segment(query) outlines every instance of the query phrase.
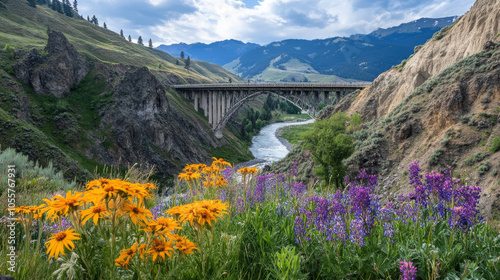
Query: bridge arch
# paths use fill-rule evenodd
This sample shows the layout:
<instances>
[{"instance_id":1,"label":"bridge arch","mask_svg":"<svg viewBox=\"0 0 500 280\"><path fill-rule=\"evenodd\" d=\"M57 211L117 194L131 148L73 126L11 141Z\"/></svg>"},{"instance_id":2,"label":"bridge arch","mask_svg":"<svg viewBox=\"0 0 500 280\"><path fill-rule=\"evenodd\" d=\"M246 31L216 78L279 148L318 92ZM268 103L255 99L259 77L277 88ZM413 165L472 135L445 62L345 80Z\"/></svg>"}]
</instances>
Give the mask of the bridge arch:
<instances>
[{"instance_id":1,"label":"bridge arch","mask_svg":"<svg viewBox=\"0 0 500 280\"><path fill-rule=\"evenodd\" d=\"M298 107L314 118L317 107L319 104L319 95L324 94L326 103L330 101L329 94L335 93L335 102L338 102L341 97L353 91L365 88L369 83L320 84L306 83L249 83L247 84L200 84L178 85L173 86L176 90L186 98L194 101L194 108L197 112L201 106L211 125L216 137L222 138L222 131L232 115L246 102L257 96L264 94L271 94L276 95L290 102Z\"/></svg>"},{"instance_id":2,"label":"bridge arch","mask_svg":"<svg viewBox=\"0 0 500 280\"><path fill-rule=\"evenodd\" d=\"M315 118L314 113L312 114L301 105L297 104L296 101L291 100L280 94L276 92L268 91L258 91L260 92L255 92L241 99L237 102L231 107L217 124L214 129L215 136L221 139L223 130L225 126L232 116L247 102L260 95L267 94L275 95L288 101L302 110L302 111L307 113L311 118Z\"/></svg>"}]
</instances>

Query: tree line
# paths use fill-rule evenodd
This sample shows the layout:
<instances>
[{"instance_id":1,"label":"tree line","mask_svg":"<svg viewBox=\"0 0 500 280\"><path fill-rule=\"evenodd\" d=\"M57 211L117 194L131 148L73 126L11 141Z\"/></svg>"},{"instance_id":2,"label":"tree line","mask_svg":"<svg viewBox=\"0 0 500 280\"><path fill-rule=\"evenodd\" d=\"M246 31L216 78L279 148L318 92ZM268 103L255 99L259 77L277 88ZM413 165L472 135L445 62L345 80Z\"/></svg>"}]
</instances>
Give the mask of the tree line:
<instances>
[{"instance_id":1,"label":"tree line","mask_svg":"<svg viewBox=\"0 0 500 280\"><path fill-rule=\"evenodd\" d=\"M61 14L63 14L69 17L76 18L84 20L83 16L79 15L78 10L78 1L74 0L72 5L69 0L61 0L63 1L55 0L27 0L29 6L36 8L37 5L45 5ZM95 25L99 26L99 21L98 19L94 14L91 18L88 14L87 17L87 21ZM144 42L143 41L142 36L139 36L137 40L137 44L144 46ZM148 43L148 47L152 49L153 47L153 42L151 38L150 38ZM120 35L124 40L125 38L122 28L120 31ZM128 34L128 41L132 43L132 37ZM103 22L103 28L108 29L106 22Z\"/></svg>"}]
</instances>

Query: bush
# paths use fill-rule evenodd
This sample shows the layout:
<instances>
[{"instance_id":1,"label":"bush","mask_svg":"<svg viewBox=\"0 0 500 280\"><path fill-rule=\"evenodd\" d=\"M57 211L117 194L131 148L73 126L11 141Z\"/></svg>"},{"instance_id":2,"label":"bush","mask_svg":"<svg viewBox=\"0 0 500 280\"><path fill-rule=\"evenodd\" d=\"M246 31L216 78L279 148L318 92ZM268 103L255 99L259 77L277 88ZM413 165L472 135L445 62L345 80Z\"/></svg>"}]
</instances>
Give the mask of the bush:
<instances>
[{"instance_id":1,"label":"bush","mask_svg":"<svg viewBox=\"0 0 500 280\"><path fill-rule=\"evenodd\" d=\"M433 166L438 164L439 161L442 154L443 154L443 150L440 148L439 148L430 156L428 161L429 165Z\"/></svg>"},{"instance_id":2,"label":"bush","mask_svg":"<svg viewBox=\"0 0 500 280\"><path fill-rule=\"evenodd\" d=\"M441 142L442 146L446 147L448 145L450 141L450 139L446 137L442 139Z\"/></svg>"},{"instance_id":3,"label":"bush","mask_svg":"<svg viewBox=\"0 0 500 280\"><path fill-rule=\"evenodd\" d=\"M492 140L490 150L491 153L495 153L499 151L500 149L500 137L496 137Z\"/></svg>"},{"instance_id":4,"label":"bush","mask_svg":"<svg viewBox=\"0 0 500 280\"><path fill-rule=\"evenodd\" d=\"M487 161L478 169L478 173L481 177L482 176L488 172L491 168L491 163L488 161Z\"/></svg>"},{"instance_id":5,"label":"bush","mask_svg":"<svg viewBox=\"0 0 500 280\"><path fill-rule=\"evenodd\" d=\"M5 55L8 59L12 59L14 58L14 54L15 48L11 46L8 44L7 43L3 49L3 51Z\"/></svg>"},{"instance_id":6,"label":"bush","mask_svg":"<svg viewBox=\"0 0 500 280\"><path fill-rule=\"evenodd\" d=\"M57 172L50 161L47 167L42 167L36 162L29 161L28 156L18 153L13 148L8 148L0 153L0 196L3 192L8 182L8 178L7 174L9 173L8 166L15 166L16 173L17 191L37 186L39 190L42 185L47 190L54 191L62 189L70 189L75 186L75 182L68 183L68 182L64 180L62 172Z\"/></svg>"}]
</instances>

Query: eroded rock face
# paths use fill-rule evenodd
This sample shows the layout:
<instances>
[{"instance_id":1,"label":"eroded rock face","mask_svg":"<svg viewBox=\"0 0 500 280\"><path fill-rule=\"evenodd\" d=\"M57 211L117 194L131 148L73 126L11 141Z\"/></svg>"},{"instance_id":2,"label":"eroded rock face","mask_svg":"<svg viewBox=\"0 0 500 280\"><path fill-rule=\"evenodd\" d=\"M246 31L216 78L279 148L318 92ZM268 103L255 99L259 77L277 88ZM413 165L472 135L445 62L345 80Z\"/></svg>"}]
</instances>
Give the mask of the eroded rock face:
<instances>
[{"instance_id":1,"label":"eroded rock face","mask_svg":"<svg viewBox=\"0 0 500 280\"><path fill-rule=\"evenodd\" d=\"M23 61L16 63L13 67L16 77L32 87L37 94L50 94L60 98L64 97L69 94L70 90L73 85L78 85L81 81L89 72L89 67L88 63L70 44L66 37L61 32L53 31L49 35L48 42L43 54L35 49L29 52Z\"/></svg>"},{"instance_id":2,"label":"eroded rock face","mask_svg":"<svg viewBox=\"0 0 500 280\"><path fill-rule=\"evenodd\" d=\"M469 12L459 19L445 35L442 39L431 39L416 53L408 61L401 69L394 68L380 75L369 88L363 90L350 107L349 113L360 112L367 121L386 116L419 86L441 72L448 67L461 60L484 49L489 49L493 46L493 42L500 43L500 37L495 36L500 33L500 24L498 24L500 16L500 1L482 0L477 0Z\"/></svg>"},{"instance_id":3,"label":"eroded rock face","mask_svg":"<svg viewBox=\"0 0 500 280\"><path fill-rule=\"evenodd\" d=\"M184 116L178 109L170 106L163 85L145 66L140 68L132 68L125 73L113 90L113 104L101 111L101 129L110 129L113 136L112 140L115 144L107 151L94 151L95 158L99 161L114 165L132 165L136 163L147 163L155 166L160 174L174 174L180 167L174 163L204 162L210 157L204 147L211 147L215 145L213 137Z\"/></svg>"}]
</instances>

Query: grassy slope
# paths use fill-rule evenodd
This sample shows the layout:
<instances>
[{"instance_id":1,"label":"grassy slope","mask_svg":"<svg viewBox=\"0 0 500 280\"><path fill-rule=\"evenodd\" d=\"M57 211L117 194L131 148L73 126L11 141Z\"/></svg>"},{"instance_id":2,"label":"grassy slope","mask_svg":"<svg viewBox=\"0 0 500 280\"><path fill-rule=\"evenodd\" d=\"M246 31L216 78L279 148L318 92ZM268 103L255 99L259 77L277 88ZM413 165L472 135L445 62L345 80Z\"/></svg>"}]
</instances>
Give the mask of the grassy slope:
<instances>
[{"instance_id":1,"label":"grassy slope","mask_svg":"<svg viewBox=\"0 0 500 280\"><path fill-rule=\"evenodd\" d=\"M94 140L88 139L88 135L104 139L103 146L109 149L115 144L105 139L114 139L107 131L95 131L100 122L98 110L110 97L110 86L103 82L95 83L96 72L92 71L66 98L60 99L50 96L39 96L12 76L12 65L16 62L1 54L0 61L0 87L0 128L2 135L0 142L3 148L13 147L46 165L52 160L60 170L72 166L71 174L65 174L72 178L83 178L97 167L101 170L105 167L84 153ZM93 25L86 21L67 17L48 8L39 6L35 9L27 5L24 1L10 0L5 8L0 8L0 49L8 44L17 49L27 51L33 48L44 49L48 38L46 31L48 24L52 30L61 30L76 49L89 58L111 64L117 63L148 67L156 72L161 71L168 75L176 75L181 82L224 82L230 78L234 81L239 81L237 77L217 65L199 61L192 61L190 71L185 70L182 60L163 52L128 42L112 31ZM225 134L227 143L218 148L203 147L216 157L224 156L234 162L252 159L249 149L226 130ZM182 100L177 94L169 92L169 97L173 104L190 120L210 129L205 117L192 109L192 101ZM75 124L62 131L56 127L55 118L66 115ZM26 97L28 106L31 115L25 122L18 117L25 114L21 100ZM228 158L227 154L220 151L230 151L234 156ZM180 66L175 65L178 59Z\"/></svg>"},{"instance_id":2,"label":"grassy slope","mask_svg":"<svg viewBox=\"0 0 500 280\"><path fill-rule=\"evenodd\" d=\"M226 81L231 77L233 81L240 81L239 77L230 73L218 65L192 60L191 65L191 70L187 71L184 67L182 60L161 51L152 49L129 42L114 32L92 24L87 21L69 17L58 13L44 6L37 6L36 9L28 6L26 1L9 0L5 9L0 9L0 47L3 48L7 43L17 49L43 48L47 42L48 36L46 31L48 26L53 30L57 30L63 32L73 46L81 53L104 62L140 66L145 66L156 71L161 63L161 70L183 77L185 81L212 82L216 81L221 82ZM176 66L176 60L180 60L180 65Z\"/></svg>"}]
</instances>

